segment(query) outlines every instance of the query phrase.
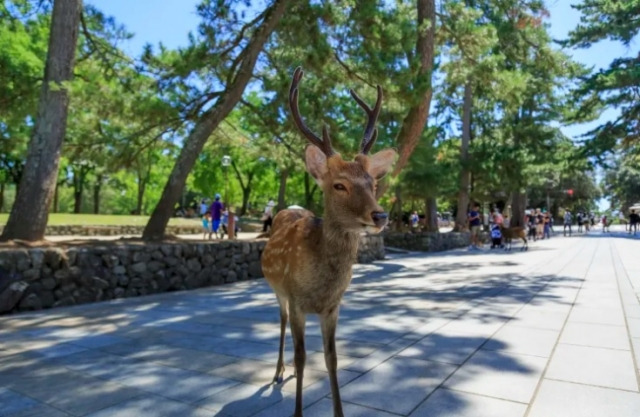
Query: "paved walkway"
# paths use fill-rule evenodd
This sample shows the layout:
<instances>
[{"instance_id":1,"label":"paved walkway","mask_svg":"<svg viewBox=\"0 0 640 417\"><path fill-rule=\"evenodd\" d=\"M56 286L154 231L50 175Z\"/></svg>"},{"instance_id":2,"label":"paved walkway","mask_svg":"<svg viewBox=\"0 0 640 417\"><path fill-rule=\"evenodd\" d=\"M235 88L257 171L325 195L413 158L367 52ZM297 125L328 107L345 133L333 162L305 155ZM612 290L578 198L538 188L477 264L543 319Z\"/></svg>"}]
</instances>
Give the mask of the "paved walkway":
<instances>
[{"instance_id":1,"label":"paved walkway","mask_svg":"<svg viewBox=\"0 0 640 417\"><path fill-rule=\"evenodd\" d=\"M339 376L346 417L375 417L409 416L432 417L640 417L639 369L640 357L640 239L631 239L621 233L605 236L598 232L586 237L559 238L533 243L528 252L455 251L431 255L414 254L356 268L356 275L345 299L339 325ZM153 417L158 416L291 416L295 382L289 365L283 386L270 385L277 357L278 315L274 296L262 280L194 291L160 295L0 318L0 417L105 416ZM332 416L319 327L315 318L307 324L308 361L305 376L305 417ZM290 343L286 352L291 361Z\"/></svg>"}]
</instances>

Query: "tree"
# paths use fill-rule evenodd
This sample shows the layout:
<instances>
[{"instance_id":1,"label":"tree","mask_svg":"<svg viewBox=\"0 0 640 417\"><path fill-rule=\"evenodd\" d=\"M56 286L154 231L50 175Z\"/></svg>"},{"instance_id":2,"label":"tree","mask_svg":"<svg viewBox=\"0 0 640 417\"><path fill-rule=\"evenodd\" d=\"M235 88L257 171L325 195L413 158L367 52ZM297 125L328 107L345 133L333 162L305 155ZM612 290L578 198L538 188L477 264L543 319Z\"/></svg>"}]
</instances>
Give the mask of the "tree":
<instances>
[{"instance_id":1,"label":"tree","mask_svg":"<svg viewBox=\"0 0 640 417\"><path fill-rule=\"evenodd\" d=\"M626 214L629 208L640 201L640 155L636 152L626 152L619 156L605 169L605 173L603 181L604 193L611 198L611 206L622 211Z\"/></svg>"},{"instance_id":2,"label":"tree","mask_svg":"<svg viewBox=\"0 0 640 417\"><path fill-rule=\"evenodd\" d=\"M402 188L402 195L413 201L417 200L422 202L425 215L425 230L431 232L438 232L438 210L437 197L454 194L457 189L457 178L450 173L458 171L459 159L455 157L446 157L447 150L445 148L450 145L450 141L437 143L438 130L434 127L425 131L408 165L401 175L399 184ZM412 206L410 210L416 210Z\"/></svg>"},{"instance_id":3,"label":"tree","mask_svg":"<svg viewBox=\"0 0 640 417\"><path fill-rule=\"evenodd\" d=\"M417 0L417 34L415 50L416 63L411 63L416 67L412 92L414 100L402 122L397 138L398 147L400 156L394 167L392 175L397 176L407 164L411 155L418 143L427 122L433 93L432 86L432 75L434 68L436 19L435 0Z\"/></svg>"},{"instance_id":4,"label":"tree","mask_svg":"<svg viewBox=\"0 0 640 417\"><path fill-rule=\"evenodd\" d=\"M253 21L243 26L232 41L227 41L224 37L217 44L212 32L213 27L203 27L201 31L211 35L208 40L213 45L202 44L194 45L186 53L201 54L203 50L210 46L212 55L203 54L210 57L214 54L219 55L216 59L230 58L229 51L237 51L235 56L227 63L223 63L221 68L227 75L219 81L225 86L223 90L214 94L210 90L205 96L218 98L215 103L198 115L167 182L161 198L151 216L143 234L144 239L158 240L164 238L164 232L190 172L199 154L210 135L233 109L241 98L245 88L252 76L254 67L263 46L282 17L289 4L289 0L276 0ZM212 13L214 17L223 18L225 14L230 13L228 7L217 7L206 2L199 7L202 14ZM246 30L253 27L253 33L244 48L239 48L243 43ZM201 101L202 106L206 105L210 100ZM262 23L255 27L258 22Z\"/></svg>"},{"instance_id":5,"label":"tree","mask_svg":"<svg viewBox=\"0 0 640 417\"><path fill-rule=\"evenodd\" d=\"M503 185L511 195L510 199L512 211L511 225L523 225L527 190L537 166L549 160L553 148L561 136L552 123L565 123L570 104L568 89L585 70L552 46L551 39L542 20L548 15L543 2L532 0L520 1L510 0L496 4L489 1L476 2L486 18L496 29L498 41L494 49L504 57L499 65L500 73L497 79L503 88L498 88L480 95L481 100L475 107L478 111L474 119L478 125L480 145L491 147L485 142L498 139L502 145L496 155L502 162L499 170ZM496 119L496 106L501 117Z\"/></svg>"},{"instance_id":6,"label":"tree","mask_svg":"<svg viewBox=\"0 0 640 417\"><path fill-rule=\"evenodd\" d=\"M605 107L619 110L619 115L614 121L608 121L583 135L587 140L587 153L600 159L619 145L636 146L640 143L640 105L637 94L640 84L640 55L633 57L620 57L611 62L608 68L594 72L584 79L576 90L579 104L578 110L574 112L574 118L594 118ZM604 39L621 42L628 47L640 30L640 1L636 0L621 1L615 0L583 0L582 3L572 6L582 13L579 25L569 33L569 39L563 42L566 45L585 49Z\"/></svg>"},{"instance_id":7,"label":"tree","mask_svg":"<svg viewBox=\"0 0 640 417\"><path fill-rule=\"evenodd\" d=\"M48 216L48 212L56 185L61 148L66 128L68 104L68 94L66 84L72 79L78 31L78 26L82 5L82 0L55 0L52 13L51 27L45 72L38 108L38 113L28 151L25 169L10 217L0 239L5 240L13 239L38 240L43 239Z\"/></svg>"},{"instance_id":8,"label":"tree","mask_svg":"<svg viewBox=\"0 0 640 417\"><path fill-rule=\"evenodd\" d=\"M42 5L42 13L37 13L39 5L24 0L10 1L0 1L0 19L3 23L0 27L0 189L4 198L5 186L19 185L24 169L24 161L33 119L37 110L38 98L38 88L42 79L47 45L46 41L50 23L49 16L46 12L48 3Z\"/></svg>"},{"instance_id":9,"label":"tree","mask_svg":"<svg viewBox=\"0 0 640 417\"><path fill-rule=\"evenodd\" d=\"M396 109L402 121L394 130L395 143L400 153L391 176L397 177L407 164L427 124L433 91L432 82L435 60L436 9L434 0L419 0L414 4L398 4L382 6L375 1L349 11L343 22L344 28L336 27L334 36L337 44L335 59L345 70L350 78L364 80L368 85L378 83L384 87L387 106L394 100L401 100L401 109ZM384 191L388 185L381 185L380 192Z\"/></svg>"}]
</instances>

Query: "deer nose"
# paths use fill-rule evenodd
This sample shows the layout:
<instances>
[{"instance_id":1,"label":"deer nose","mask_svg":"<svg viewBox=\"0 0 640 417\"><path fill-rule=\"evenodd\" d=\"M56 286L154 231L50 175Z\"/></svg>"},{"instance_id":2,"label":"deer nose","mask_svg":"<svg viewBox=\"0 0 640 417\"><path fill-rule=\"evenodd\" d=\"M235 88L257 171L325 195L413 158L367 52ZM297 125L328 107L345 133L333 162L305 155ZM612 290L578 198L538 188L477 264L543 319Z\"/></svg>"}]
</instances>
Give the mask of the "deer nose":
<instances>
[{"instance_id":1,"label":"deer nose","mask_svg":"<svg viewBox=\"0 0 640 417\"><path fill-rule=\"evenodd\" d=\"M371 217L374 223L377 227L383 227L387 225L388 221L388 214L384 212L381 212L375 211L371 213Z\"/></svg>"}]
</instances>

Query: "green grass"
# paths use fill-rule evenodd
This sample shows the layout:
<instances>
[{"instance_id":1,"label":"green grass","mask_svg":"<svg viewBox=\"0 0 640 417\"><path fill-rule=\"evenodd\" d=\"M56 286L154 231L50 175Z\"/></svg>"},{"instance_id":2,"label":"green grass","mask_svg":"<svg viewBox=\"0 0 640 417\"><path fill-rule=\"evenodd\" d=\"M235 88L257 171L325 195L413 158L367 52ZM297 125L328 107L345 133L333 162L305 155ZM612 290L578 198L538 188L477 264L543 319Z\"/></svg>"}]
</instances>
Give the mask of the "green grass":
<instances>
[{"instance_id":1,"label":"green grass","mask_svg":"<svg viewBox=\"0 0 640 417\"><path fill-rule=\"evenodd\" d=\"M121 215L105 215L83 214L77 214L59 213L57 214L50 214L48 224L51 225L137 225L142 226L146 225L149 216ZM196 225L201 222L198 218L185 219L183 218L171 218L169 224L172 225ZM8 213L0 213L0 225L5 225L8 219Z\"/></svg>"}]
</instances>

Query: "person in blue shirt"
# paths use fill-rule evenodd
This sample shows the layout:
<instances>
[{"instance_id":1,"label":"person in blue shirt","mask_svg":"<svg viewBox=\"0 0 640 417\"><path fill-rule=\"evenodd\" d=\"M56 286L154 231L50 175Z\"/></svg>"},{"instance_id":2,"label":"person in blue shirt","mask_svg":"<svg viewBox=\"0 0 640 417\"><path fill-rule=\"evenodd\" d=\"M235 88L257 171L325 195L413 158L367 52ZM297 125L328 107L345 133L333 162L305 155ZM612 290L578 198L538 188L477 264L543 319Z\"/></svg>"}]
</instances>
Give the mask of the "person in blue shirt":
<instances>
[{"instance_id":1,"label":"person in blue shirt","mask_svg":"<svg viewBox=\"0 0 640 417\"><path fill-rule=\"evenodd\" d=\"M418 230L419 222L419 216L416 210L411 214L410 218L410 222L412 231L416 231Z\"/></svg>"},{"instance_id":2,"label":"person in blue shirt","mask_svg":"<svg viewBox=\"0 0 640 417\"><path fill-rule=\"evenodd\" d=\"M203 239L206 239L208 234L208 238L211 239L212 235L212 231L211 231L209 223L210 219L210 213L206 211L202 217L202 221Z\"/></svg>"}]
</instances>

